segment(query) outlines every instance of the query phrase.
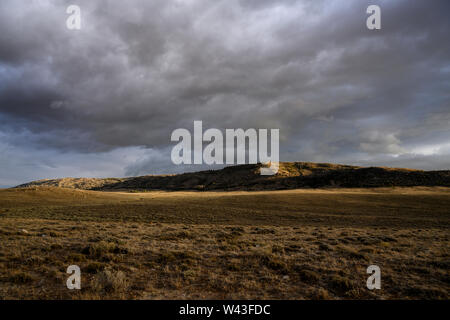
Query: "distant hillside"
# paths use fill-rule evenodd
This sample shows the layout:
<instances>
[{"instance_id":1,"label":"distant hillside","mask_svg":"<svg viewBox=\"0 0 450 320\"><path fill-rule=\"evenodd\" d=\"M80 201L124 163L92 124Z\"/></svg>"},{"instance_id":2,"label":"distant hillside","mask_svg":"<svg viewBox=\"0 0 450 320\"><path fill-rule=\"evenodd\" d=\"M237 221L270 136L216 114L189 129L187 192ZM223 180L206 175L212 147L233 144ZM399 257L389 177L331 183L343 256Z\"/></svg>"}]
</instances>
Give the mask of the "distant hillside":
<instances>
[{"instance_id":1,"label":"distant hillside","mask_svg":"<svg viewBox=\"0 0 450 320\"><path fill-rule=\"evenodd\" d=\"M406 169L397 169L381 167L363 167L318 163L296 162L285 162L280 164L279 172L273 176L260 176L259 169L263 166L259 164L233 166L218 170L205 171L172 175L153 175L125 178L71 178L39 180L18 186L19 187L51 186L56 187L106 191L119 190L134 190L138 191L151 190L241 190L273 190L303 188L334 187L352 188L361 187L421 186L450 186L450 171L426 171Z\"/></svg>"}]
</instances>

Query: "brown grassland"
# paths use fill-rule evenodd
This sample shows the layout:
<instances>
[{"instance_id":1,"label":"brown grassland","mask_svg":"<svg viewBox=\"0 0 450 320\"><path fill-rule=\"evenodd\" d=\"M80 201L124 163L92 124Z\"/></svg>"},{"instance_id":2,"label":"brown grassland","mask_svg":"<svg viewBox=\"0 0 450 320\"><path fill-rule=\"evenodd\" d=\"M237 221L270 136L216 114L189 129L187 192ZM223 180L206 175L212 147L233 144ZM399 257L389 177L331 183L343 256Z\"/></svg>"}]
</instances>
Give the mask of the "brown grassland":
<instances>
[{"instance_id":1,"label":"brown grassland","mask_svg":"<svg viewBox=\"0 0 450 320\"><path fill-rule=\"evenodd\" d=\"M106 192L44 187L0 190L0 299L450 299L450 258L449 254L450 188L434 187L352 189L309 189L250 192L239 191L219 192ZM371 263L381 267L382 290L369 291L366 287L366 269ZM66 289L67 267L73 264L79 265L82 271L81 290Z\"/></svg>"}]
</instances>

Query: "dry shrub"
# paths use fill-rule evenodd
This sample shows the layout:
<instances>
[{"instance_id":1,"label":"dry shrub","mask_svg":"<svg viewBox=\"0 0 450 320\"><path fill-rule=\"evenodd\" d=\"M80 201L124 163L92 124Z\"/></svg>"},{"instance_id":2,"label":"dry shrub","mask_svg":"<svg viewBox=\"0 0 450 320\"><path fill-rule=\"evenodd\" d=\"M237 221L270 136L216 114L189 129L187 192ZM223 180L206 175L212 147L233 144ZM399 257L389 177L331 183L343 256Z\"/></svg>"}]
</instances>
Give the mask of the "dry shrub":
<instances>
[{"instance_id":1,"label":"dry shrub","mask_svg":"<svg viewBox=\"0 0 450 320\"><path fill-rule=\"evenodd\" d=\"M70 253L67 257L66 261L73 262L82 262L86 261L86 257L84 255L77 253Z\"/></svg>"},{"instance_id":2,"label":"dry shrub","mask_svg":"<svg viewBox=\"0 0 450 320\"><path fill-rule=\"evenodd\" d=\"M105 264L97 262L90 262L86 267L86 272L94 274L105 269Z\"/></svg>"},{"instance_id":3,"label":"dry shrub","mask_svg":"<svg viewBox=\"0 0 450 320\"><path fill-rule=\"evenodd\" d=\"M117 243L102 241L101 241L97 243L89 244L87 247L83 248L82 253L90 256L93 257L99 258L106 255L108 253L122 254L126 254L128 253L128 249L124 247L119 246Z\"/></svg>"},{"instance_id":4,"label":"dry shrub","mask_svg":"<svg viewBox=\"0 0 450 320\"><path fill-rule=\"evenodd\" d=\"M194 252L188 251L166 251L168 252L164 252L160 253L156 260L156 262L162 265L168 265L166 264L176 263L180 264L181 263L190 264L194 263L194 262L197 257L197 256Z\"/></svg>"},{"instance_id":5,"label":"dry shrub","mask_svg":"<svg viewBox=\"0 0 450 320\"><path fill-rule=\"evenodd\" d=\"M297 271L300 278L303 282L310 283L315 283L319 281L320 279L320 274L314 271L297 268L296 267L296 271Z\"/></svg>"},{"instance_id":6,"label":"dry shrub","mask_svg":"<svg viewBox=\"0 0 450 320\"><path fill-rule=\"evenodd\" d=\"M330 300L331 298L329 293L326 289L320 288L316 290L312 297L312 299L317 300Z\"/></svg>"},{"instance_id":7,"label":"dry shrub","mask_svg":"<svg viewBox=\"0 0 450 320\"><path fill-rule=\"evenodd\" d=\"M355 249L351 247L340 245L339 247L338 245L338 250L343 254L344 254L350 258L356 259L369 260L369 258L367 255L367 254L359 252Z\"/></svg>"},{"instance_id":8,"label":"dry shrub","mask_svg":"<svg viewBox=\"0 0 450 320\"><path fill-rule=\"evenodd\" d=\"M268 254L266 255L263 254L258 257L263 265L272 270L277 271L282 273L286 273L288 272L286 263L284 261L277 257Z\"/></svg>"},{"instance_id":9,"label":"dry shrub","mask_svg":"<svg viewBox=\"0 0 450 320\"><path fill-rule=\"evenodd\" d=\"M27 273L19 271L15 271L17 272L14 272L6 279L10 282L17 284L23 284L32 282L35 280L34 277Z\"/></svg>"},{"instance_id":10,"label":"dry shrub","mask_svg":"<svg viewBox=\"0 0 450 320\"><path fill-rule=\"evenodd\" d=\"M331 279L330 283L330 287L332 288L339 293L345 293L355 288L353 284L349 279L342 277L338 275L334 275Z\"/></svg>"},{"instance_id":11,"label":"dry shrub","mask_svg":"<svg viewBox=\"0 0 450 320\"><path fill-rule=\"evenodd\" d=\"M116 271L109 268L101 272L96 275L92 282L92 287L95 291L99 292L112 293L121 293L125 292L128 286L128 281L125 274L121 271Z\"/></svg>"},{"instance_id":12,"label":"dry shrub","mask_svg":"<svg viewBox=\"0 0 450 320\"><path fill-rule=\"evenodd\" d=\"M38 256L30 256L30 257L25 259L23 263L23 264L32 266L36 266L40 265L44 263L44 259Z\"/></svg>"},{"instance_id":13,"label":"dry shrub","mask_svg":"<svg viewBox=\"0 0 450 320\"><path fill-rule=\"evenodd\" d=\"M192 234L192 233L185 231L181 231L177 233L170 233L162 235L159 238L159 240L168 241L174 241L186 239L195 239L195 235Z\"/></svg>"}]
</instances>

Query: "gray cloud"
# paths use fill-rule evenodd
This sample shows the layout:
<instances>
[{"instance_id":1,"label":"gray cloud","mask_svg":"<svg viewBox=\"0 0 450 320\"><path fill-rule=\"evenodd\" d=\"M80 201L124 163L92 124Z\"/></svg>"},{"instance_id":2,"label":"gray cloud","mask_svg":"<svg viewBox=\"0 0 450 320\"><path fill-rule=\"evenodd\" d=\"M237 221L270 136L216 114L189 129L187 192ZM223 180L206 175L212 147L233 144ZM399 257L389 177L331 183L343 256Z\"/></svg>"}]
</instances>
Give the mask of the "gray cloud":
<instances>
[{"instance_id":1,"label":"gray cloud","mask_svg":"<svg viewBox=\"0 0 450 320\"><path fill-rule=\"evenodd\" d=\"M103 164L92 160L99 156L127 150L133 159L114 164L107 174L115 175L175 172L185 168L175 167L169 162L170 132L179 127L192 128L193 120L203 120L205 127L230 128L281 128L281 159L286 160L386 164L433 169L449 168L443 146L449 141L450 85L449 2L445 0L428 2L417 0L380 1L295 0L185 1L97 1L3 0L0 5L0 129L3 145L11 145L21 156L43 150L38 159L51 159L58 168L80 165L101 176ZM80 5L82 12L82 31L70 31L65 28L66 8L71 3ZM369 4L379 4L382 9L382 31L370 31L365 27L366 9ZM74 174L77 170L43 170L36 158L29 163L41 177ZM0 180L10 181L35 179L35 174L23 175L15 180L0 172ZM21 170L9 162L10 172ZM7 166L3 155L1 167ZM69 159L66 154L79 155Z\"/></svg>"}]
</instances>

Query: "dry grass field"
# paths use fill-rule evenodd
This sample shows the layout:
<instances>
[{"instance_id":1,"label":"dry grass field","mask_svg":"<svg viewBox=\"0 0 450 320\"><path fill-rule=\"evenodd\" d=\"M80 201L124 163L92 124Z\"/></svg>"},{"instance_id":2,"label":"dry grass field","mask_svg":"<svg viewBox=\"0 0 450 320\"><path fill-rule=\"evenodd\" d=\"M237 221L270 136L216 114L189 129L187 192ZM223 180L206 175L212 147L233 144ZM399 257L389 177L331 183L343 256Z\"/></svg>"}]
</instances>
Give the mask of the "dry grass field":
<instances>
[{"instance_id":1,"label":"dry grass field","mask_svg":"<svg viewBox=\"0 0 450 320\"><path fill-rule=\"evenodd\" d=\"M251 192L147 192L143 193L90 191L47 187L0 190L0 299L450 299L450 293L450 231L450 188L433 187L360 189L310 189ZM366 287L366 268L372 263L381 267L382 290L369 291ZM77 264L82 269L81 290L67 290L65 283L67 266Z\"/></svg>"}]
</instances>

